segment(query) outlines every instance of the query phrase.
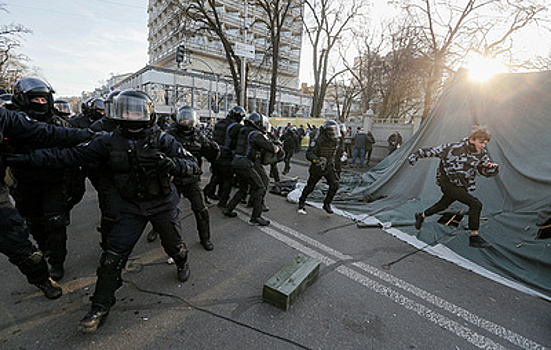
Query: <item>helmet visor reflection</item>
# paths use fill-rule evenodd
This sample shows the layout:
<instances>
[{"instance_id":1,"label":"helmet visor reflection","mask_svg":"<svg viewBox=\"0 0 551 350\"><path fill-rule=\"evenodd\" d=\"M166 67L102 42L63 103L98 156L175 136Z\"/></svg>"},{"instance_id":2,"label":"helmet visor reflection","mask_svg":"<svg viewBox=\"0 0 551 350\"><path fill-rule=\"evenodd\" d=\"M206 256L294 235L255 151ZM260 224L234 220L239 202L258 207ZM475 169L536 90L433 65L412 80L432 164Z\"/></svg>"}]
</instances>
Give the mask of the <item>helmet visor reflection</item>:
<instances>
[{"instance_id":1,"label":"helmet visor reflection","mask_svg":"<svg viewBox=\"0 0 551 350\"><path fill-rule=\"evenodd\" d=\"M145 99L131 96L119 96L115 100L112 107L114 113L110 115L113 119L129 121L149 121L153 112L153 105Z\"/></svg>"}]
</instances>

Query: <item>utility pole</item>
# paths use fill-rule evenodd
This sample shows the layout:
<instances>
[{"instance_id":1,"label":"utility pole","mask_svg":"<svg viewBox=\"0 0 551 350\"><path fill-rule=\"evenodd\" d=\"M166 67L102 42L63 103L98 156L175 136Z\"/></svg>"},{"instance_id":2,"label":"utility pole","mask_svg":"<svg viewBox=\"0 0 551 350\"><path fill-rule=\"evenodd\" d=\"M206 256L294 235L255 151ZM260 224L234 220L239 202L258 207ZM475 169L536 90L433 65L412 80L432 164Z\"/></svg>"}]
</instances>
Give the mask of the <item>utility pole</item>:
<instances>
[{"instance_id":1,"label":"utility pole","mask_svg":"<svg viewBox=\"0 0 551 350\"><path fill-rule=\"evenodd\" d=\"M246 108L246 94L245 83L246 70L247 58L243 56L241 58L241 88L240 105ZM244 0L244 10L243 33L243 43L247 44L247 26L248 28L247 19L247 12L248 4L247 0Z\"/></svg>"}]
</instances>

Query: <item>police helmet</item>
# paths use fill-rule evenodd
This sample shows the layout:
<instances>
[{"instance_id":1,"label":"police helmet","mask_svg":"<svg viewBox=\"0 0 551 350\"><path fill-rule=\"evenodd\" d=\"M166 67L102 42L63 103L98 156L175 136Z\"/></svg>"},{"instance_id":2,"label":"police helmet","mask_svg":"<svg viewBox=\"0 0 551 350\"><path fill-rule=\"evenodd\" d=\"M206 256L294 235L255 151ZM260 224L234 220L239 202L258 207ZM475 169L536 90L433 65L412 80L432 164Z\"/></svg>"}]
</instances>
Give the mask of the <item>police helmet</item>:
<instances>
[{"instance_id":1,"label":"police helmet","mask_svg":"<svg viewBox=\"0 0 551 350\"><path fill-rule=\"evenodd\" d=\"M321 131L323 135L324 135L328 138L334 140L340 137L341 136L339 124L334 121L330 120L324 123L320 128Z\"/></svg>"},{"instance_id":2,"label":"police helmet","mask_svg":"<svg viewBox=\"0 0 551 350\"><path fill-rule=\"evenodd\" d=\"M114 99L112 111L108 118L118 121L121 127L127 129L134 131L139 131L153 126L156 120L156 116L153 103L150 97L145 93L141 91L128 89L121 92Z\"/></svg>"},{"instance_id":3,"label":"police helmet","mask_svg":"<svg viewBox=\"0 0 551 350\"><path fill-rule=\"evenodd\" d=\"M45 121L53 112L53 95L54 91L50 85L41 79L33 77L25 77L20 79L14 84L12 101L16 108L24 111L37 120ZM47 103L40 103L31 101L36 98L44 98Z\"/></svg>"},{"instance_id":4,"label":"police helmet","mask_svg":"<svg viewBox=\"0 0 551 350\"><path fill-rule=\"evenodd\" d=\"M93 98L87 102L88 106L87 107L87 115L94 120L97 120L102 118L105 114L105 107L104 100L101 98Z\"/></svg>"},{"instance_id":5,"label":"police helmet","mask_svg":"<svg viewBox=\"0 0 551 350\"><path fill-rule=\"evenodd\" d=\"M72 114L72 110L70 104L65 100L61 99L58 99L54 100L54 110L56 114L66 119Z\"/></svg>"},{"instance_id":6,"label":"police helmet","mask_svg":"<svg viewBox=\"0 0 551 350\"><path fill-rule=\"evenodd\" d=\"M192 108L188 106L183 106L178 109L176 116L176 126L181 129L185 131L192 131L197 127L198 123L198 116L196 111Z\"/></svg>"},{"instance_id":7,"label":"police helmet","mask_svg":"<svg viewBox=\"0 0 551 350\"><path fill-rule=\"evenodd\" d=\"M291 126L287 128L287 131L293 133L297 133L298 129L296 126Z\"/></svg>"},{"instance_id":8,"label":"police helmet","mask_svg":"<svg viewBox=\"0 0 551 350\"><path fill-rule=\"evenodd\" d=\"M245 124L254 128L260 131L265 131L265 122L263 117L260 113L254 112L248 115L245 119Z\"/></svg>"},{"instance_id":9,"label":"police helmet","mask_svg":"<svg viewBox=\"0 0 551 350\"><path fill-rule=\"evenodd\" d=\"M111 92L104 101L105 115L108 119L111 114L112 114L113 104L114 98L121 92L118 90Z\"/></svg>"},{"instance_id":10,"label":"police helmet","mask_svg":"<svg viewBox=\"0 0 551 350\"><path fill-rule=\"evenodd\" d=\"M237 123L241 123L241 122L246 116L246 112L244 108L240 106L233 106L228 113L227 117L237 122Z\"/></svg>"}]
</instances>

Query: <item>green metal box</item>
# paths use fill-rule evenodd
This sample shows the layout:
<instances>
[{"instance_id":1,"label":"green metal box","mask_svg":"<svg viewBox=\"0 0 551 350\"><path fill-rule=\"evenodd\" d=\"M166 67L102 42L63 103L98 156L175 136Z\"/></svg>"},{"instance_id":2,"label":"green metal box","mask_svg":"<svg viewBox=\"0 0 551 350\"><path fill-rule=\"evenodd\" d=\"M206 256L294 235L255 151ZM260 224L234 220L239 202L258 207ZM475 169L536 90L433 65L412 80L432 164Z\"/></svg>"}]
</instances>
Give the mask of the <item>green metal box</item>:
<instances>
[{"instance_id":1,"label":"green metal box","mask_svg":"<svg viewBox=\"0 0 551 350\"><path fill-rule=\"evenodd\" d=\"M317 277L320 269L320 262L306 256L298 255L291 264L284 267L267 281L264 285L263 290L263 300L280 308L287 311L290 307L305 290Z\"/></svg>"}]
</instances>

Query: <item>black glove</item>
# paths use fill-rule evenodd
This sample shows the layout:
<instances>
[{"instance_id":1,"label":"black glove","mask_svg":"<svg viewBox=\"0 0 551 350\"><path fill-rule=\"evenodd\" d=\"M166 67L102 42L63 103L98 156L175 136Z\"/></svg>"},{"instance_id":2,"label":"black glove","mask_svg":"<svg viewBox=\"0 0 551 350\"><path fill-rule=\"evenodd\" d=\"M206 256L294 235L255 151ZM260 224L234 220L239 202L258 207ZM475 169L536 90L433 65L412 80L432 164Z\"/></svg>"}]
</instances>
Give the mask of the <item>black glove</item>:
<instances>
[{"instance_id":1,"label":"black glove","mask_svg":"<svg viewBox=\"0 0 551 350\"><path fill-rule=\"evenodd\" d=\"M2 162L8 166L13 165L24 165L30 163L30 159L29 155L23 154L4 154L6 155L2 155Z\"/></svg>"},{"instance_id":2,"label":"black glove","mask_svg":"<svg viewBox=\"0 0 551 350\"><path fill-rule=\"evenodd\" d=\"M185 173L186 176L193 176L198 175L200 174L200 170L196 161L192 160L186 160L185 163L186 166Z\"/></svg>"},{"instance_id":3,"label":"black glove","mask_svg":"<svg viewBox=\"0 0 551 350\"><path fill-rule=\"evenodd\" d=\"M166 172L171 173L176 169L176 165L174 161L169 157L162 153L161 152L158 156L157 164L158 170L159 168L162 172Z\"/></svg>"},{"instance_id":4,"label":"black glove","mask_svg":"<svg viewBox=\"0 0 551 350\"><path fill-rule=\"evenodd\" d=\"M320 169L325 170L325 169L327 165L327 159L324 157L319 157L319 158L314 160L313 163L320 168Z\"/></svg>"}]
</instances>

